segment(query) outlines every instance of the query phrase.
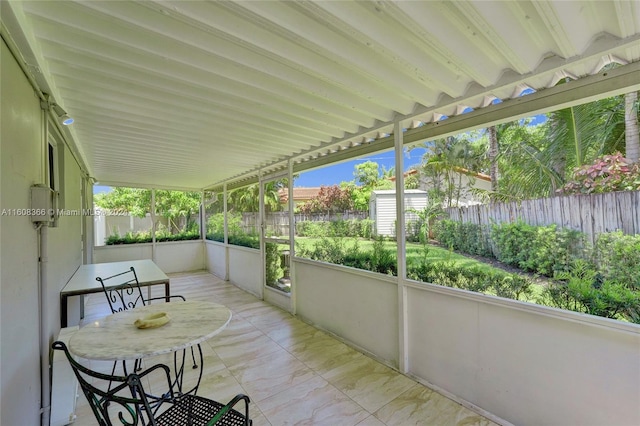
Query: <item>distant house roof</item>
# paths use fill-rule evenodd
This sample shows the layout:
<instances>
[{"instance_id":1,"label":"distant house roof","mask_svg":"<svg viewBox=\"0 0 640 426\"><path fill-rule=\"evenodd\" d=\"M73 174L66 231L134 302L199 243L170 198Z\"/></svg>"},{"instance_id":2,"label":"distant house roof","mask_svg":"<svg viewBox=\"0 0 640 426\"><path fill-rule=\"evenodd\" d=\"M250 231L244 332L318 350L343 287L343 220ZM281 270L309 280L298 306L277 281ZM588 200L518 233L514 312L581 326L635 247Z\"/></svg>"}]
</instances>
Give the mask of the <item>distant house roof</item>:
<instances>
[{"instance_id":1,"label":"distant house roof","mask_svg":"<svg viewBox=\"0 0 640 426\"><path fill-rule=\"evenodd\" d=\"M490 182L492 178L488 175L482 173L470 171L470 170L460 167L454 167L454 170L461 173L477 178L483 180Z\"/></svg>"},{"instance_id":2,"label":"distant house roof","mask_svg":"<svg viewBox=\"0 0 640 426\"><path fill-rule=\"evenodd\" d=\"M294 203L298 203L307 201L317 196L321 188L319 187L293 187L293 197ZM280 203L283 204L288 202L288 188L284 188L279 190Z\"/></svg>"}]
</instances>

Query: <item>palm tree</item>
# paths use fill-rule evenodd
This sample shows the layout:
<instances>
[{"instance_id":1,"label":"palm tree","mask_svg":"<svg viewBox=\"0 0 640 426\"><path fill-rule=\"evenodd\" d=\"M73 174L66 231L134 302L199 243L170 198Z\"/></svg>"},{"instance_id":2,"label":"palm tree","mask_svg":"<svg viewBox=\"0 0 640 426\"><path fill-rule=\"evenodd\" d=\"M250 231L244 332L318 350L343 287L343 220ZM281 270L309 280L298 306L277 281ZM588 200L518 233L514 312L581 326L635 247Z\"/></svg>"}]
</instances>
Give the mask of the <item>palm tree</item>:
<instances>
[{"instance_id":1,"label":"palm tree","mask_svg":"<svg viewBox=\"0 0 640 426\"><path fill-rule=\"evenodd\" d=\"M259 183L242 188L237 189L229 193L228 209L242 212L259 212ZM286 179L271 181L265 183L264 193L265 211L277 211L281 209L279 190L287 185Z\"/></svg>"},{"instance_id":2,"label":"palm tree","mask_svg":"<svg viewBox=\"0 0 640 426\"><path fill-rule=\"evenodd\" d=\"M497 158L499 151L497 132L496 125L491 126L487 129L489 138L489 144L488 155L490 163L490 168L491 190L494 194L498 192L498 165Z\"/></svg>"},{"instance_id":3,"label":"palm tree","mask_svg":"<svg viewBox=\"0 0 640 426\"><path fill-rule=\"evenodd\" d=\"M630 92L625 95L625 138L626 158L636 163L640 158L640 135L638 123L638 92Z\"/></svg>"},{"instance_id":4,"label":"palm tree","mask_svg":"<svg viewBox=\"0 0 640 426\"><path fill-rule=\"evenodd\" d=\"M422 171L429 180L429 197L446 203L451 207L455 201L460 199L463 189L463 174L467 170L479 171L482 163L478 142L474 142L468 133L455 136L451 136L426 143L427 153L423 154Z\"/></svg>"},{"instance_id":5,"label":"palm tree","mask_svg":"<svg viewBox=\"0 0 640 426\"><path fill-rule=\"evenodd\" d=\"M500 173L500 180L499 191L492 194L493 199L507 201L550 196L550 188L560 185L562 179L553 168L548 166L545 152L547 148L546 133L547 135L546 124L531 126L524 124L517 123L502 129L498 128L500 144L500 152L498 156L498 161Z\"/></svg>"},{"instance_id":6,"label":"palm tree","mask_svg":"<svg viewBox=\"0 0 640 426\"><path fill-rule=\"evenodd\" d=\"M551 168L558 178L552 181L552 192L560 188L566 179L571 177L573 170L591 162L594 158L621 150L624 144L624 136L622 128L624 109L621 96L616 96L552 112L549 116L548 143L541 157L542 163Z\"/></svg>"}]
</instances>

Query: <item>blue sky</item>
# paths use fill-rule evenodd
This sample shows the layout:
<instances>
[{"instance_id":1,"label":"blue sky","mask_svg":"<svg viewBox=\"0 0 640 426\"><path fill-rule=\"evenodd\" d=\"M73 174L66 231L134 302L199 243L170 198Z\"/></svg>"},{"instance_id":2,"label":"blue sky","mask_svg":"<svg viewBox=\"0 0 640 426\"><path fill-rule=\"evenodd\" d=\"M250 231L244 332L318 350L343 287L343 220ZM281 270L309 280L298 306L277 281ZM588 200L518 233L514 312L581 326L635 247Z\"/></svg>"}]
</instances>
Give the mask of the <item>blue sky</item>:
<instances>
[{"instance_id":1,"label":"blue sky","mask_svg":"<svg viewBox=\"0 0 640 426\"><path fill-rule=\"evenodd\" d=\"M350 181L354 179L353 173L355 165L368 161L373 161L379 164L382 172L383 165L386 170L395 167L395 157L393 151L389 151L370 156L364 157L300 174L299 178L295 180L294 187L317 187L323 185L333 185L345 181ZM422 157L426 151L424 148L415 148L409 152L405 149L404 167L406 171L411 166L421 162ZM529 125L536 125L545 122L547 118L544 114L533 116Z\"/></svg>"},{"instance_id":2,"label":"blue sky","mask_svg":"<svg viewBox=\"0 0 640 426\"><path fill-rule=\"evenodd\" d=\"M317 187L323 185L327 186L337 184L341 182L354 180L354 167L358 164L368 161L372 161L378 163L381 172L383 167L388 170L395 167L395 157L394 150L356 159L303 173L301 173L299 178L294 181L294 187ZM415 148L409 152L405 150L404 166L406 171L410 166L420 163L423 155L427 151L423 148Z\"/></svg>"}]
</instances>

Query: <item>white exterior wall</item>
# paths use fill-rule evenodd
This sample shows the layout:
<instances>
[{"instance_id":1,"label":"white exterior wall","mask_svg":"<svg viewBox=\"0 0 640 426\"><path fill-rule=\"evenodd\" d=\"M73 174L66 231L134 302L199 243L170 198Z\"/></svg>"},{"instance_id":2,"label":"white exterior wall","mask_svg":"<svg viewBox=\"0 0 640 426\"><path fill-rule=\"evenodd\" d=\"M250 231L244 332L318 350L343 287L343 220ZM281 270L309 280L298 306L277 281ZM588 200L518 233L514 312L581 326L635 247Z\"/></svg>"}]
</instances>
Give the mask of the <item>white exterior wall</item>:
<instances>
[{"instance_id":1,"label":"white exterior wall","mask_svg":"<svg viewBox=\"0 0 640 426\"><path fill-rule=\"evenodd\" d=\"M154 261L165 273L181 272L201 270L205 269L204 241L200 240L194 240L190 241L163 242L156 244L156 255Z\"/></svg>"},{"instance_id":2,"label":"white exterior wall","mask_svg":"<svg viewBox=\"0 0 640 426\"><path fill-rule=\"evenodd\" d=\"M477 198L471 190L472 188L485 190L486 191L491 191L491 182L486 180L475 177L471 177L465 174L460 174L456 173L454 174L456 185L459 178L461 183L462 189L458 201L459 205L464 205L470 203L474 204L479 202Z\"/></svg>"},{"instance_id":3,"label":"white exterior wall","mask_svg":"<svg viewBox=\"0 0 640 426\"><path fill-rule=\"evenodd\" d=\"M260 250L232 245L228 245L229 267L229 281L241 288L255 295L262 300L263 297L263 283L264 279L263 274Z\"/></svg>"},{"instance_id":4,"label":"white exterior wall","mask_svg":"<svg viewBox=\"0 0 640 426\"><path fill-rule=\"evenodd\" d=\"M131 260L135 260L152 259L152 243L143 243L141 244L114 245L94 247L93 252L93 263L98 263L117 262Z\"/></svg>"},{"instance_id":5,"label":"white exterior wall","mask_svg":"<svg viewBox=\"0 0 640 426\"><path fill-rule=\"evenodd\" d=\"M40 344L39 333L41 312L45 317L46 327L44 332L50 342L58 333L60 324L59 292L81 263L81 216L62 216L58 228L48 228L47 262L43 303L44 310L39 308L39 290L38 233L28 216L6 216L0 216L0 380L1 386L0 409L0 425L40 425L41 386L40 371ZM46 182L46 162L44 133L44 115L40 108L40 101L5 44L0 42L0 184L0 209L25 209L30 207L30 186ZM81 176L79 168L66 149L61 149L58 154L64 156L64 209L80 210L80 188Z\"/></svg>"},{"instance_id":6,"label":"white exterior wall","mask_svg":"<svg viewBox=\"0 0 640 426\"><path fill-rule=\"evenodd\" d=\"M94 254L93 263L120 262L120 261L152 259L164 273L168 273L201 270L206 268L204 249L204 244L202 240L189 240L185 241L167 242L156 243L155 254L155 259L153 255L153 243L147 243L129 244L94 247Z\"/></svg>"},{"instance_id":7,"label":"white exterior wall","mask_svg":"<svg viewBox=\"0 0 640 426\"><path fill-rule=\"evenodd\" d=\"M226 262L227 250L225 245L221 242L205 241L206 261L206 269L211 273L223 279L227 279L227 271Z\"/></svg>"},{"instance_id":8,"label":"white exterior wall","mask_svg":"<svg viewBox=\"0 0 640 426\"><path fill-rule=\"evenodd\" d=\"M344 339L362 350L372 354L389 365L398 367L398 360L399 325L398 320L398 293L396 278L370 272L312 261L294 257L295 267L296 305L297 315L307 321Z\"/></svg>"},{"instance_id":9,"label":"white exterior wall","mask_svg":"<svg viewBox=\"0 0 640 426\"><path fill-rule=\"evenodd\" d=\"M290 294L275 289L267 286L265 286L263 292L264 297L264 301L269 303L291 313L292 311L292 306Z\"/></svg>"},{"instance_id":10,"label":"white exterior wall","mask_svg":"<svg viewBox=\"0 0 640 426\"><path fill-rule=\"evenodd\" d=\"M450 172L448 179L456 188L460 188L460 193L453 196L457 195L457 201L458 205L476 204L480 202L470 189L479 189L487 191L491 191L491 182L480 178L467 175L467 174L455 172ZM433 185L429 178L422 177L419 184L419 188L426 190L432 189ZM443 189L447 184L443 183ZM457 203L454 199L453 204Z\"/></svg>"},{"instance_id":11,"label":"white exterior wall","mask_svg":"<svg viewBox=\"0 0 640 426\"><path fill-rule=\"evenodd\" d=\"M533 425L640 425L640 326L528 304L506 301L491 302L491 297L472 294L469 298L462 297L466 292L420 284L408 289L408 332L410 373L431 383L514 424Z\"/></svg>"}]
</instances>

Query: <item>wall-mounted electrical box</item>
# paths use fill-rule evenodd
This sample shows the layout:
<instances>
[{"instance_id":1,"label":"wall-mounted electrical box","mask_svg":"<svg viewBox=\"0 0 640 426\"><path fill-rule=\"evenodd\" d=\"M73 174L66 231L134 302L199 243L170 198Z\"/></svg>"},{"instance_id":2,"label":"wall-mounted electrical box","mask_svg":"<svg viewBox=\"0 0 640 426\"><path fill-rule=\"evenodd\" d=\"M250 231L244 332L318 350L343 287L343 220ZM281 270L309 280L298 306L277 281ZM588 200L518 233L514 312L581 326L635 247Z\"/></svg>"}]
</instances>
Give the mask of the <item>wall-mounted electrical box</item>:
<instances>
[{"instance_id":1,"label":"wall-mounted electrical box","mask_svg":"<svg viewBox=\"0 0 640 426\"><path fill-rule=\"evenodd\" d=\"M50 226L55 226L55 222L57 222L57 193L46 185L35 185L31 187L31 220L35 223L46 223Z\"/></svg>"}]
</instances>

